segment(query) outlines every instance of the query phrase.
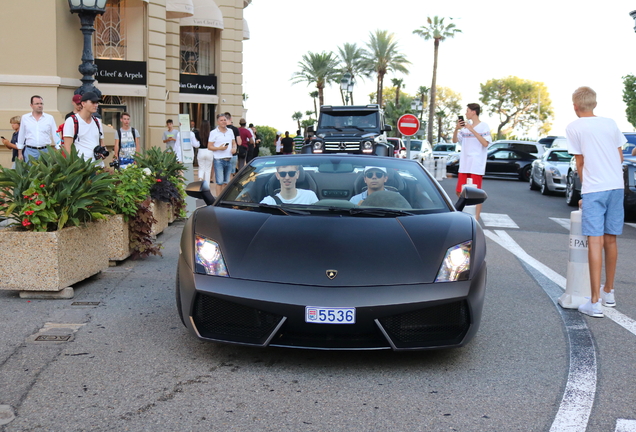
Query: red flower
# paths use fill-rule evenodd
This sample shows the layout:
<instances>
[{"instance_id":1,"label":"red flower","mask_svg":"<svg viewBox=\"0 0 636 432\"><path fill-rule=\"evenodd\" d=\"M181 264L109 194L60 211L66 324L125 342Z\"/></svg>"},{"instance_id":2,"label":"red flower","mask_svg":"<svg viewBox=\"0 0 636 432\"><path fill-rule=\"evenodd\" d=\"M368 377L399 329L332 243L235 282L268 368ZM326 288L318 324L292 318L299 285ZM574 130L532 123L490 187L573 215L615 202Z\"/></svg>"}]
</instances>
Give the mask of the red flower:
<instances>
[{"instance_id":1,"label":"red flower","mask_svg":"<svg viewBox=\"0 0 636 432\"><path fill-rule=\"evenodd\" d=\"M26 195L22 198L26 199L30 199L28 195L27 197Z\"/></svg>"},{"instance_id":2,"label":"red flower","mask_svg":"<svg viewBox=\"0 0 636 432\"><path fill-rule=\"evenodd\" d=\"M28 210L30 211L25 211L25 215L30 216L34 214L34 211L32 210Z\"/></svg>"},{"instance_id":3,"label":"red flower","mask_svg":"<svg viewBox=\"0 0 636 432\"><path fill-rule=\"evenodd\" d=\"M38 193L36 192L32 194L34 195L32 196L38 196Z\"/></svg>"},{"instance_id":4,"label":"red flower","mask_svg":"<svg viewBox=\"0 0 636 432\"><path fill-rule=\"evenodd\" d=\"M41 184L40 187L40 188L44 188L45 186L45 184Z\"/></svg>"},{"instance_id":5,"label":"red flower","mask_svg":"<svg viewBox=\"0 0 636 432\"><path fill-rule=\"evenodd\" d=\"M160 179L156 179L157 182L162 182L162 180Z\"/></svg>"},{"instance_id":6,"label":"red flower","mask_svg":"<svg viewBox=\"0 0 636 432\"><path fill-rule=\"evenodd\" d=\"M31 225L31 223L28 219L24 219L22 222L22 225L25 227Z\"/></svg>"},{"instance_id":7,"label":"red flower","mask_svg":"<svg viewBox=\"0 0 636 432\"><path fill-rule=\"evenodd\" d=\"M44 202L40 200L38 200L34 203L39 206L40 205Z\"/></svg>"}]
</instances>

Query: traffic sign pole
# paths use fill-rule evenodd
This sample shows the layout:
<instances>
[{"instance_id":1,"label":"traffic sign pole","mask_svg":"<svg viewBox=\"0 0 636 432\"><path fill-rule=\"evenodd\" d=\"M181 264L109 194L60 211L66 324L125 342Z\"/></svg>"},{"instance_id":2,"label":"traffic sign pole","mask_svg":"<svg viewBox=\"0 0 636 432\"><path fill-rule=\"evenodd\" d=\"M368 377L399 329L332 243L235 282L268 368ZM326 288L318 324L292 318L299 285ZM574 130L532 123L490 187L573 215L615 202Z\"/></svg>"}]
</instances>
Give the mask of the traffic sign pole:
<instances>
[{"instance_id":1,"label":"traffic sign pole","mask_svg":"<svg viewBox=\"0 0 636 432\"><path fill-rule=\"evenodd\" d=\"M420 127L420 123L418 118L411 114L404 114L399 118L397 123L398 131L403 135L407 137L406 149L407 153L406 156L410 161L411 141L411 136L415 135L419 131Z\"/></svg>"}]
</instances>

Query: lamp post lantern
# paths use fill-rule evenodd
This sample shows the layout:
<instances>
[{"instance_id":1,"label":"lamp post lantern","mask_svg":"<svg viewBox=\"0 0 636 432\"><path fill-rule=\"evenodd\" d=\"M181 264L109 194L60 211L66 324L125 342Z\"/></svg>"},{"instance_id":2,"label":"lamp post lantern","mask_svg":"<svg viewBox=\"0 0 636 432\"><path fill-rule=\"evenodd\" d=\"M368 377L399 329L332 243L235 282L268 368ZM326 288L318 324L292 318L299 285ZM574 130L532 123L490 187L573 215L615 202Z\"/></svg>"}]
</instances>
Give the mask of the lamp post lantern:
<instances>
[{"instance_id":1,"label":"lamp post lantern","mask_svg":"<svg viewBox=\"0 0 636 432\"><path fill-rule=\"evenodd\" d=\"M340 82L341 87L341 91L345 94L345 105L348 105L350 95L353 103L352 93L355 81L352 75L347 71L343 76Z\"/></svg>"},{"instance_id":2,"label":"lamp post lantern","mask_svg":"<svg viewBox=\"0 0 636 432\"><path fill-rule=\"evenodd\" d=\"M636 10L632 11L629 14L634 20L636 23ZM636 27L635 25L634 30L636 33Z\"/></svg>"},{"instance_id":3,"label":"lamp post lantern","mask_svg":"<svg viewBox=\"0 0 636 432\"><path fill-rule=\"evenodd\" d=\"M83 43L82 62L78 68L79 72L83 75L81 79L83 85L76 89L74 93L82 95L87 92L93 92L101 98L101 91L94 86L95 79L94 76L97 72L97 67L94 62L92 46L92 36L95 30L94 23L96 16L104 13L107 0L69 0L69 5L71 13L77 13L80 19L81 25L81 31L83 35Z\"/></svg>"}]
</instances>

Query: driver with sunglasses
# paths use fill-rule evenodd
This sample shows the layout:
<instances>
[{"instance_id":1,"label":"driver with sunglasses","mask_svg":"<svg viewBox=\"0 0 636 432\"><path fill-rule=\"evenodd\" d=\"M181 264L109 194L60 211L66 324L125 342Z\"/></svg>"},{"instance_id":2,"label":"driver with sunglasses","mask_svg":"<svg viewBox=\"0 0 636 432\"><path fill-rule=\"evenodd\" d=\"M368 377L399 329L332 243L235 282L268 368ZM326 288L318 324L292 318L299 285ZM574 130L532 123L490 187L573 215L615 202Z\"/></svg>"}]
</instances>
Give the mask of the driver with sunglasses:
<instances>
[{"instance_id":1,"label":"driver with sunglasses","mask_svg":"<svg viewBox=\"0 0 636 432\"><path fill-rule=\"evenodd\" d=\"M280 192L272 196L266 196L260 203L271 205L292 204L312 204L318 201L318 198L314 192L310 190L300 189L296 189L296 183L299 177L300 167L295 165L289 165L285 166L280 166L276 167L277 171L275 174L280 183L281 187Z\"/></svg>"},{"instance_id":2,"label":"driver with sunglasses","mask_svg":"<svg viewBox=\"0 0 636 432\"><path fill-rule=\"evenodd\" d=\"M349 200L354 204L359 205L372 193L385 190L385 184L388 178L386 168L374 166L366 166L364 172L364 181L368 188L361 193L354 196Z\"/></svg>"}]
</instances>

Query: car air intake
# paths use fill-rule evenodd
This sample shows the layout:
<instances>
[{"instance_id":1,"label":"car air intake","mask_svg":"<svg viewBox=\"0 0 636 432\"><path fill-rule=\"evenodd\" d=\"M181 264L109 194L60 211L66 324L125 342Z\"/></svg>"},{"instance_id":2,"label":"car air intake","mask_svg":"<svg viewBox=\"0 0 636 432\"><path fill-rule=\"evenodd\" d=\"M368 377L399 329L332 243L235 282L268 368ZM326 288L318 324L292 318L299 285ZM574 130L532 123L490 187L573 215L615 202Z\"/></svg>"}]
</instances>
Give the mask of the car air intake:
<instances>
[{"instance_id":1,"label":"car air intake","mask_svg":"<svg viewBox=\"0 0 636 432\"><path fill-rule=\"evenodd\" d=\"M465 300L456 302L433 306L402 314L379 319L380 323L392 341L396 348L425 347L430 346L459 344L463 339L470 326L469 306Z\"/></svg>"},{"instance_id":2,"label":"car air intake","mask_svg":"<svg viewBox=\"0 0 636 432\"><path fill-rule=\"evenodd\" d=\"M283 317L254 308L224 300L206 294L197 294L192 317L197 330L202 337L213 339L262 345L276 328Z\"/></svg>"}]
</instances>

